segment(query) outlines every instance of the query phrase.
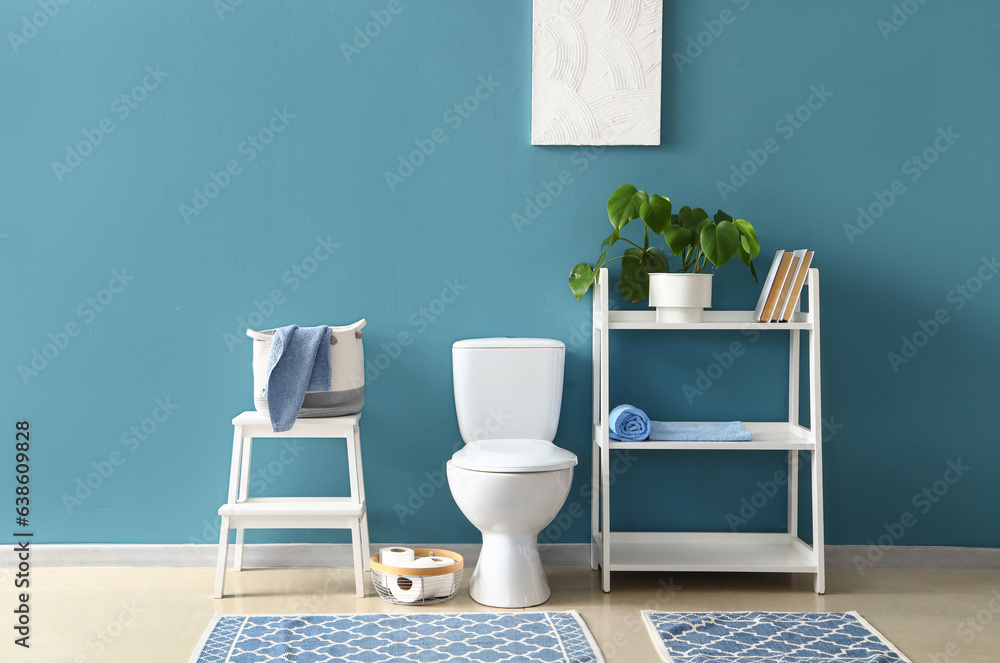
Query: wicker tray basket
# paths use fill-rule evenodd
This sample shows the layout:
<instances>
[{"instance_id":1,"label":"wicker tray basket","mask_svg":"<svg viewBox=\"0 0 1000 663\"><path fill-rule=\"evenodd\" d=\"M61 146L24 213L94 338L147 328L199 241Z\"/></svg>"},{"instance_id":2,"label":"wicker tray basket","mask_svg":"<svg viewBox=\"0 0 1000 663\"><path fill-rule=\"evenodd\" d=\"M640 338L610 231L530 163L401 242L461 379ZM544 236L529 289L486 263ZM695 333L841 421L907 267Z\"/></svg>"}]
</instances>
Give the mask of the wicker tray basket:
<instances>
[{"instance_id":1,"label":"wicker tray basket","mask_svg":"<svg viewBox=\"0 0 1000 663\"><path fill-rule=\"evenodd\" d=\"M409 568L385 565L379 562L379 555L372 556L370 560L372 582L380 597L388 603L400 605L425 605L443 602L452 598L456 594L462 579L464 563L462 555L448 550L419 548L413 551L418 558L431 556L452 559L453 563L445 566L429 568Z\"/></svg>"}]
</instances>

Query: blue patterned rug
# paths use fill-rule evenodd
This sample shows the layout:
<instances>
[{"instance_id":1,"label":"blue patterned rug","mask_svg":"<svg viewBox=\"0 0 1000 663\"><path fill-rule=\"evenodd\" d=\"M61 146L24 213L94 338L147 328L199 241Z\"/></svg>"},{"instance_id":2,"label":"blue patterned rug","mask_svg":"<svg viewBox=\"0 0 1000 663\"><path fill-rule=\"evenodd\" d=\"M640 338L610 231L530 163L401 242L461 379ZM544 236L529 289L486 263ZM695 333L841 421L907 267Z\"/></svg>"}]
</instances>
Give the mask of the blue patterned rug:
<instances>
[{"instance_id":1,"label":"blue patterned rug","mask_svg":"<svg viewBox=\"0 0 1000 663\"><path fill-rule=\"evenodd\" d=\"M642 616L662 658L668 663L910 663L908 659L857 613L695 612L660 612L642 611Z\"/></svg>"},{"instance_id":2,"label":"blue patterned rug","mask_svg":"<svg viewBox=\"0 0 1000 663\"><path fill-rule=\"evenodd\" d=\"M575 611L565 612L361 614L292 616L286 615L215 615L192 656L189 663L255 663L272 662L316 663L324 661L451 663L492 663L507 662L604 663L603 658L582 618Z\"/></svg>"}]
</instances>

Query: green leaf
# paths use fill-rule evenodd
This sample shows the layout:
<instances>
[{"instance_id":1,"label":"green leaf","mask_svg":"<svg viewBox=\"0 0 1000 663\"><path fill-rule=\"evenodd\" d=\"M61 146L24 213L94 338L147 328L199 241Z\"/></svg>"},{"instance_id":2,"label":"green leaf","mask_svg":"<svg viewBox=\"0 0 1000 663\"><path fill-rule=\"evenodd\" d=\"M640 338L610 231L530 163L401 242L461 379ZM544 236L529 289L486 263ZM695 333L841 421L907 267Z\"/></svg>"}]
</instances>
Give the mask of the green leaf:
<instances>
[{"instance_id":1,"label":"green leaf","mask_svg":"<svg viewBox=\"0 0 1000 663\"><path fill-rule=\"evenodd\" d=\"M751 259L756 258L760 251L760 245L755 230L751 224L745 220L741 219L733 220L733 224L740 233L742 237L746 239L749 245L746 249L750 255Z\"/></svg>"},{"instance_id":2,"label":"green leaf","mask_svg":"<svg viewBox=\"0 0 1000 663\"><path fill-rule=\"evenodd\" d=\"M619 237L619 231L616 229L613 233L603 240L601 246L602 252L606 252L618 241Z\"/></svg>"},{"instance_id":3,"label":"green leaf","mask_svg":"<svg viewBox=\"0 0 1000 663\"><path fill-rule=\"evenodd\" d=\"M754 266L752 261L753 259L748 252L745 251L741 245L737 251L737 255L742 262L749 267L752 275L756 283L758 281L758 277Z\"/></svg>"},{"instance_id":4,"label":"green leaf","mask_svg":"<svg viewBox=\"0 0 1000 663\"><path fill-rule=\"evenodd\" d=\"M669 272L667 261L667 257L663 251L654 247L645 252L643 263L649 273L658 273Z\"/></svg>"},{"instance_id":5,"label":"green leaf","mask_svg":"<svg viewBox=\"0 0 1000 663\"><path fill-rule=\"evenodd\" d=\"M757 240L757 235L752 225L747 221L743 219L732 220L732 222L737 228L742 233L750 236Z\"/></svg>"},{"instance_id":6,"label":"green leaf","mask_svg":"<svg viewBox=\"0 0 1000 663\"><path fill-rule=\"evenodd\" d=\"M602 242L602 253L593 269L595 276L606 263L608 254L613 246L619 239L619 233L616 229L613 233Z\"/></svg>"},{"instance_id":7,"label":"green leaf","mask_svg":"<svg viewBox=\"0 0 1000 663\"><path fill-rule=\"evenodd\" d=\"M675 256L679 255L692 241L693 235L690 229L677 226L670 226L664 230L663 235L667 244Z\"/></svg>"},{"instance_id":8,"label":"green leaf","mask_svg":"<svg viewBox=\"0 0 1000 663\"><path fill-rule=\"evenodd\" d=\"M648 298L648 290L649 270L642 263L640 257L630 253L622 258L622 272L619 283L622 294L629 300L634 302ZM628 251L640 251L637 249L631 249Z\"/></svg>"},{"instance_id":9,"label":"green leaf","mask_svg":"<svg viewBox=\"0 0 1000 663\"><path fill-rule=\"evenodd\" d=\"M654 194L648 200L644 202L640 208L640 215L646 224L654 233L661 234L670 224L672 207L671 202L667 198Z\"/></svg>"},{"instance_id":10,"label":"green leaf","mask_svg":"<svg viewBox=\"0 0 1000 663\"><path fill-rule=\"evenodd\" d=\"M679 225L686 228L690 228L697 224L696 220L693 217L691 208L687 206L683 206L679 211L677 221Z\"/></svg>"},{"instance_id":11,"label":"green leaf","mask_svg":"<svg viewBox=\"0 0 1000 663\"><path fill-rule=\"evenodd\" d=\"M723 221L727 221L732 222L734 217L732 217L720 209L716 213L713 218L714 222L717 224Z\"/></svg>"},{"instance_id":12,"label":"green leaf","mask_svg":"<svg viewBox=\"0 0 1000 663\"><path fill-rule=\"evenodd\" d=\"M571 271L569 278L569 286L575 297L578 301L583 297L593 284L595 280L597 272L591 266L586 263L578 263Z\"/></svg>"},{"instance_id":13,"label":"green leaf","mask_svg":"<svg viewBox=\"0 0 1000 663\"><path fill-rule=\"evenodd\" d=\"M694 219L700 222L701 220L710 218L705 210L701 208L694 208L692 211L692 215Z\"/></svg>"},{"instance_id":14,"label":"green leaf","mask_svg":"<svg viewBox=\"0 0 1000 663\"><path fill-rule=\"evenodd\" d=\"M731 259L740 247L740 233L733 224L727 221L722 221L717 225L709 224L702 229L700 235L702 247L707 258L717 268Z\"/></svg>"},{"instance_id":15,"label":"green leaf","mask_svg":"<svg viewBox=\"0 0 1000 663\"><path fill-rule=\"evenodd\" d=\"M706 218L699 221L692 221L692 226L688 229L691 233L691 238L690 243L693 249L700 250L701 248L701 234L704 228L709 227L713 227L711 219Z\"/></svg>"},{"instance_id":16,"label":"green leaf","mask_svg":"<svg viewBox=\"0 0 1000 663\"><path fill-rule=\"evenodd\" d=\"M646 193L638 190L634 185L627 184L621 186L612 193L608 200L607 207L609 218L613 226L620 231L632 220L639 217L639 212L642 205L648 198Z\"/></svg>"}]
</instances>

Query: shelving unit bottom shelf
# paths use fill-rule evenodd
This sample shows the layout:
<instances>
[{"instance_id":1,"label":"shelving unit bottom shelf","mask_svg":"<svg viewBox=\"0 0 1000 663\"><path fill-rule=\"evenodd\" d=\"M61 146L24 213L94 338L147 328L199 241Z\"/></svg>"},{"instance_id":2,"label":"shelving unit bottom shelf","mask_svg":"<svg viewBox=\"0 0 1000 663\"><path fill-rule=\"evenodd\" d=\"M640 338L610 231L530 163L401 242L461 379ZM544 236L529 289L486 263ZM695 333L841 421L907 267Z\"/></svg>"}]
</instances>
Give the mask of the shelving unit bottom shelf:
<instances>
[{"instance_id":1,"label":"shelving unit bottom shelf","mask_svg":"<svg viewBox=\"0 0 1000 663\"><path fill-rule=\"evenodd\" d=\"M812 549L799 538L786 533L721 533L611 532L610 571L710 571L816 573L819 568ZM591 542L597 547L597 559L603 558L603 544L598 533Z\"/></svg>"}]
</instances>

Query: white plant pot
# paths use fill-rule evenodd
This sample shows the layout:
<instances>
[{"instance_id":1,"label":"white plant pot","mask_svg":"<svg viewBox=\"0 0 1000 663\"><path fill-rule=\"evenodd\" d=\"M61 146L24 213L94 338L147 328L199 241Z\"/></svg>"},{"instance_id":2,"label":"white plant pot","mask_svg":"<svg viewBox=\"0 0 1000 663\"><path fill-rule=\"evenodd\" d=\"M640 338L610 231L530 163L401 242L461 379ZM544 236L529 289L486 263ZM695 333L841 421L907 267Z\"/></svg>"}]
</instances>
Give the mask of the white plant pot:
<instances>
[{"instance_id":1,"label":"white plant pot","mask_svg":"<svg viewBox=\"0 0 1000 663\"><path fill-rule=\"evenodd\" d=\"M702 322L704 308L711 308L712 274L674 273L651 273L649 277L649 305L656 308L656 322Z\"/></svg>"}]
</instances>

